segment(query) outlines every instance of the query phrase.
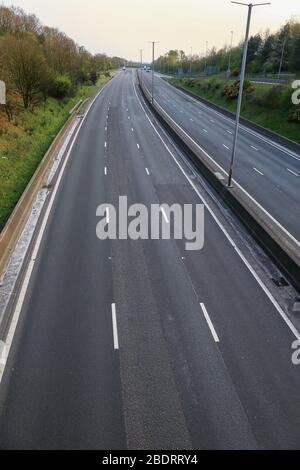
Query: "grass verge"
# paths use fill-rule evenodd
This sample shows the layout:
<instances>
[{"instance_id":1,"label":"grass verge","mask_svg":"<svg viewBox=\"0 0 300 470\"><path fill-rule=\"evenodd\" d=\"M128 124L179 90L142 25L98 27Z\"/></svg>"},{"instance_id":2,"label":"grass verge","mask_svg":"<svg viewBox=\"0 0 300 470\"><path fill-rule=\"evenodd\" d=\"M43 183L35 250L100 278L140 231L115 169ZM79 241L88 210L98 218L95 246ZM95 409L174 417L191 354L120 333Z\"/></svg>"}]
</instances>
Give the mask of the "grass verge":
<instances>
[{"instance_id":1,"label":"grass verge","mask_svg":"<svg viewBox=\"0 0 300 470\"><path fill-rule=\"evenodd\" d=\"M36 106L33 111L26 111L19 106L16 109L12 122L8 122L5 114L1 111L0 118L0 233L24 191L39 164L55 137L69 117L69 113L78 102L95 94L110 78L105 77L101 77L96 86L82 86L73 97L62 101L49 98L45 105Z\"/></svg>"}]
</instances>

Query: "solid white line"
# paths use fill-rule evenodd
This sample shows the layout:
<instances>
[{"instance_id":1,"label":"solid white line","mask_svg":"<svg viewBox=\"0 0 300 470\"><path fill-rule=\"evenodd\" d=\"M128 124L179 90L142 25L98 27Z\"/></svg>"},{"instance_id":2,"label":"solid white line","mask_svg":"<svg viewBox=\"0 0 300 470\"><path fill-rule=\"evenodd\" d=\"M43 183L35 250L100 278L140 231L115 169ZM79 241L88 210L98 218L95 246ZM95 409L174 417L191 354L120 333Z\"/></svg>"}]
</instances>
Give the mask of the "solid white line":
<instances>
[{"instance_id":1,"label":"solid white line","mask_svg":"<svg viewBox=\"0 0 300 470\"><path fill-rule=\"evenodd\" d=\"M218 343L220 342L219 338L217 334L213 324L210 318L206 308L204 304L202 303L200 303L201 308L203 312L205 318L209 327L215 342Z\"/></svg>"},{"instance_id":2,"label":"solid white line","mask_svg":"<svg viewBox=\"0 0 300 470\"><path fill-rule=\"evenodd\" d=\"M227 150L231 150L230 149L227 145L223 144L223 148L224 146Z\"/></svg>"},{"instance_id":3,"label":"solid white line","mask_svg":"<svg viewBox=\"0 0 300 470\"><path fill-rule=\"evenodd\" d=\"M28 264L18 297L6 341L6 361L8 357L20 315L34 266L41 243L53 205L57 193L66 167L81 128L87 117L89 112L99 96L106 87L105 85L95 97L91 103L79 125L75 135L63 163L52 193L49 203L46 209L44 217L39 230L32 254L31 260ZM0 370L0 384L2 379L6 363Z\"/></svg>"},{"instance_id":4,"label":"solid white line","mask_svg":"<svg viewBox=\"0 0 300 470\"><path fill-rule=\"evenodd\" d=\"M251 145L251 148L255 150L256 151L258 151L258 148L254 147L256 146Z\"/></svg>"},{"instance_id":5,"label":"solid white line","mask_svg":"<svg viewBox=\"0 0 300 470\"><path fill-rule=\"evenodd\" d=\"M113 303L111 307L112 309L112 320L113 330L114 348L115 350L119 350L119 346L118 331L117 322L116 309L116 305L114 304Z\"/></svg>"},{"instance_id":6,"label":"solid white line","mask_svg":"<svg viewBox=\"0 0 300 470\"><path fill-rule=\"evenodd\" d=\"M203 203L210 214L227 239L230 244L245 265L270 301L273 305L295 337L300 341L300 333L283 310L259 276L245 257L241 251L236 245L234 241L213 211L207 202L201 194L198 189L194 183L185 171L181 165L168 146L164 141L158 131L155 127L148 115L136 91L135 87L133 82L134 90L139 103L145 115L154 131L183 174L198 196Z\"/></svg>"},{"instance_id":7,"label":"solid white line","mask_svg":"<svg viewBox=\"0 0 300 470\"><path fill-rule=\"evenodd\" d=\"M264 176L264 174L256 168L254 167L253 166L253 170L260 174L262 176Z\"/></svg>"},{"instance_id":8,"label":"solid white line","mask_svg":"<svg viewBox=\"0 0 300 470\"><path fill-rule=\"evenodd\" d=\"M150 172L149 172L148 168L145 168L147 175L150 176Z\"/></svg>"},{"instance_id":9,"label":"solid white line","mask_svg":"<svg viewBox=\"0 0 300 470\"><path fill-rule=\"evenodd\" d=\"M294 171L289 169L288 167L287 170L288 171L294 175L298 177L299 175L295 172Z\"/></svg>"},{"instance_id":10,"label":"solid white line","mask_svg":"<svg viewBox=\"0 0 300 470\"><path fill-rule=\"evenodd\" d=\"M170 223L165 211L163 207L161 207L161 211L166 222L167 223L169 224Z\"/></svg>"}]
</instances>

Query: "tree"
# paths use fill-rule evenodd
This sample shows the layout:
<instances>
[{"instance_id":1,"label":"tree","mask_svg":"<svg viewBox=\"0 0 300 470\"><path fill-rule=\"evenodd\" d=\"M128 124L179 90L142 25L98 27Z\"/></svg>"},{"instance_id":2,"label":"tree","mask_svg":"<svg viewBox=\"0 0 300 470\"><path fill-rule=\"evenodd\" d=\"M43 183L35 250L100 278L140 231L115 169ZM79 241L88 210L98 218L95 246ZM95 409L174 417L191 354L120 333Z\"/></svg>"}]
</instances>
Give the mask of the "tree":
<instances>
[{"instance_id":1,"label":"tree","mask_svg":"<svg viewBox=\"0 0 300 470\"><path fill-rule=\"evenodd\" d=\"M2 63L5 64L6 71L9 81L12 85L21 95L25 109L27 109L33 101L34 96L40 92L42 84L45 82L47 75L47 65L37 40L32 34L24 34L16 36L9 34L2 39L1 48Z\"/></svg>"}]
</instances>

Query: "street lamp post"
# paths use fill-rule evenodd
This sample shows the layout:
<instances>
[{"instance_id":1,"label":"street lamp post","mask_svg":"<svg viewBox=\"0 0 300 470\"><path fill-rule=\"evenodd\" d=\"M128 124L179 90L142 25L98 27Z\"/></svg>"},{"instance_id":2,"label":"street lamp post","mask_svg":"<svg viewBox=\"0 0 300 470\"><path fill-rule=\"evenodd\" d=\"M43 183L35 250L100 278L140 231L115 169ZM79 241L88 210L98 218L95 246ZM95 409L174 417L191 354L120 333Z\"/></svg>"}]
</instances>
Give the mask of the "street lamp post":
<instances>
[{"instance_id":1,"label":"street lamp post","mask_svg":"<svg viewBox=\"0 0 300 470\"><path fill-rule=\"evenodd\" d=\"M206 75L207 60L208 48L208 41L206 41L206 46L205 61L205 67L204 71Z\"/></svg>"},{"instance_id":2,"label":"street lamp post","mask_svg":"<svg viewBox=\"0 0 300 470\"><path fill-rule=\"evenodd\" d=\"M150 41L150 42L152 45L152 94L151 99L152 105L154 102L154 73L155 55L155 44L159 43L157 42L159 41Z\"/></svg>"},{"instance_id":3,"label":"street lamp post","mask_svg":"<svg viewBox=\"0 0 300 470\"><path fill-rule=\"evenodd\" d=\"M193 49L191 46L191 50L190 63L190 79L192 76L192 61L193 53Z\"/></svg>"},{"instance_id":4,"label":"street lamp post","mask_svg":"<svg viewBox=\"0 0 300 470\"><path fill-rule=\"evenodd\" d=\"M278 82L280 79L282 69L284 54L285 50L285 46L287 38L285 36L285 40L284 38L282 49L280 62L278 76Z\"/></svg>"},{"instance_id":5,"label":"street lamp post","mask_svg":"<svg viewBox=\"0 0 300 470\"><path fill-rule=\"evenodd\" d=\"M141 85L143 82L143 49L140 49L140 55L141 71Z\"/></svg>"},{"instance_id":6,"label":"street lamp post","mask_svg":"<svg viewBox=\"0 0 300 470\"><path fill-rule=\"evenodd\" d=\"M235 32L231 31L231 41L229 55L228 65L227 78L229 78L231 74L231 63L232 53L233 37L233 33Z\"/></svg>"},{"instance_id":7,"label":"street lamp post","mask_svg":"<svg viewBox=\"0 0 300 470\"><path fill-rule=\"evenodd\" d=\"M247 56L249 37L250 26L251 20L252 8L256 6L269 5L270 3L251 4L240 3L242 2L231 1L231 3L242 5L248 7L248 13L246 30L244 46L243 53L242 65L240 79L240 84L238 100L236 118L235 130L233 147L230 165L228 181L228 187L231 187L234 163L235 163L236 151L238 135L239 127L240 115L242 100L244 84L246 66Z\"/></svg>"}]
</instances>

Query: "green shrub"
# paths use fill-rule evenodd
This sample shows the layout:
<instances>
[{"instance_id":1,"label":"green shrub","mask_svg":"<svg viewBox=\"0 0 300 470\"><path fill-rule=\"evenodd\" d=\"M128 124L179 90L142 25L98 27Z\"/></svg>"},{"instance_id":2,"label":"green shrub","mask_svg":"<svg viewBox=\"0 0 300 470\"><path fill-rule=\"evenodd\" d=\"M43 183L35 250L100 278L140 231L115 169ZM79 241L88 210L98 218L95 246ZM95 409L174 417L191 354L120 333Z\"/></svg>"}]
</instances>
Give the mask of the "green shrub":
<instances>
[{"instance_id":1,"label":"green shrub","mask_svg":"<svg viewBox=\"0 0 300 470\"><path fill-rule=\"evenodd\" d=\"M66 97L71 95L72 89L72 84L71 80L68 76L64 75L59 75L54 78L53 83L51 89L51 96L58 99L62 99Z\"/></svg>"}]
</instances>

